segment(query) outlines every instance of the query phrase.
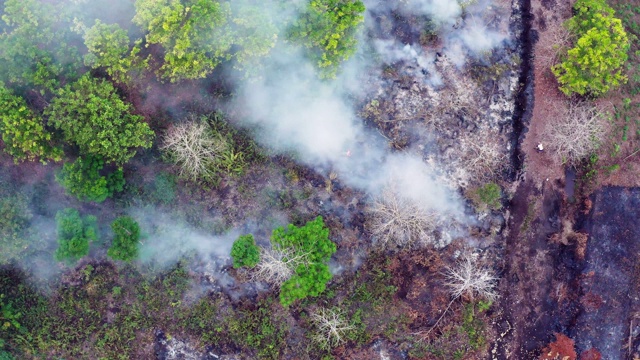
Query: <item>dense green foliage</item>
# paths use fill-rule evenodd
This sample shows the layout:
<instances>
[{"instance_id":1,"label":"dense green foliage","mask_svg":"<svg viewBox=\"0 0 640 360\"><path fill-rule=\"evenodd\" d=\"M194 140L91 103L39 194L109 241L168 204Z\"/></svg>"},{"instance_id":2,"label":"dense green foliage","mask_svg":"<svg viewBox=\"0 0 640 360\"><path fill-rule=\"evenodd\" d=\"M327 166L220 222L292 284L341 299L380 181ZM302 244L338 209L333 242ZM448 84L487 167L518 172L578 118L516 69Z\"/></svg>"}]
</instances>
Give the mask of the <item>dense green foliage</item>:
<instances>
[{"instance_id":1,"label":"dense green foliage","mask_svg":"<svg viewBox=\"0 0 640 360\"><path fill-rule=\"evenodd\" d=\"M296 268L292 277L282 284L280 291L280 302L286 306L299 299L303 299L309 296L317 296L325 290L326 284L332 277L328 266L328 262L332 254L336 252L336 245L329 238L329 231L326 227L322 218L320 216L300 227L289 224L286 228L282 227L274 229L271 239L275 247L284 250L293 250L294 255L304 255L305 261Z\"/></svg>"},{"instance_id":2,"label":"dense green foliage","mask_svg":"<svg viewBox=\"0 0 640 360\"><path fill-rule=\"evenodd\" d=\"M111 227L115 235L111 245L107 253L108 256L116 260L129 261L136 259L139 251L138 246L140 235L140 231L138 223L132 218L128 216L123 216L116 219L111 225Z\"/></svg>"},{"instance_id":3,"label":"dense green foliage","mask_svg":"<svg viewBox=\"0 0 640 360\"><path fill-rule=\"evenodd\" d=\"M255 243L253 235L249 234L245 235L241 235L238 239L234 241L231 251L231 256L233 260L233 264L234 268L246 267L253 268L260 261L260 252L259 248Z\"/></svg>"},{"instance_id":4,"label":"dense green foliage","mask_svg":"<svg viewBox=\"0 0 640 360\"><path fill-rule=\"evenodd\" d=\"M294 40L299 42L309 49L310 55L322 72L323 77L334 77L341 62L347 59L355 53L357 44L356 33L358 25L364 21L365 5L359 0L310 0L306 9L290 30L290 37Z\"/></svg>"},{"instance_id":5,"label":"dense green foliage","mask_svg":"<svg viewBox=\"0 0 640 360\"><path fill-rule=\"evenodd\" d=\"M161 44L165 50L164 65L159 69L163 77L175 81L182 79L192 79L205 77L223 60L229 58L228 52L231 47L230 35L221 32L221 28L225 23L229 15L230 9L228 4L212 0L160 0L137 0L135 4L136 8L136 14L133 21L147 31L146 40L148 44Z\"/></svg>"},{"instance_id":6,"label":"dense green foliage","mask_svg":"<svg viewBox=\"0 0 640 360\"><path fill-rule=\"evenodd\" d=\"M57 86L61 78L73 79L80 67L80 58L78 49L70 45L70 24L64 22L63 7L55 6L50 3L37 0L5 0L4 5L4 12L2 19L6 25L0 37L0 79L5 82L15 84L19 86L38 86L51 91Z\"/></svg>"},{"instance_id":7,"label":"dense green foliage","mask_svg":"<svg viewBox=\"0 0 640 360\"><path fill-rule=\"evenodd\" d=\"M65 140L78 145L82 153L98 156L108 162L114 162L119 165L126 163L130 158L134 156L138 147L150 147L153 133L147 124L142 121L142 117L131 113L131 106L121 100L114 87L108 82L85 75L77 81L58 90L55 98L51 100L51 104L45 111L50 123L57 128L62 130Z\"/></svg>"},{"instance_id":8,"label":"dense green foliage","mask_svg":"<svg viewBox=\"0 0 640 360\"><path fill-rule=\"evenodd\" d=\"M13 156L15 162L26 160L30 161L39 158L44 164L48 158L56 161L60 161L62 157L62 150L52 145L52 138L50 133L44 128L42 119L34 114L23 98L15 95L9 90L0 84L0 130L5 147L5 151Z\"/></svg>"},{"instance_id":9,"label":"dense green foliage","mask_svg":"<svg viewBox=\"0 0 640 360\"><path fill-rule=\"evenodd\" d=\"M24 195L11 193L5 189L0 189L0 250L0 265L9 263L13 260L18 259L23 252L29 247L29 241L27 231L32 215L28 207L28 203Z\"/></svg>"},{"instance_id":10,"label":"dense green foliage","mask_svg":"<svg viewBox=\"0 0 640 360\"><path fill-rule=\"evenodd\" d=\"M614 10L606 4L605 0L578 0L574 6L574 15L567 23L570 32L577 38L573 48L569 50L563 62L552 67L552 71L559 81L561 91L567 95L573 94L599 96L618 86L626 81L626 77L623 73L623 67L628 57L627 53L630 47L630 42L620 19L614 18Z\"/></svg>"},{"instance_id":11,"label":"dense green foliage","mask_svg":"<svg viewBox=\"0 0 640 360\"><path fill-rule=\"evenodd\" d=\"M130 40L126 30L122 29L118 24L106 24L97 19L95 24L85 32L84 36L85 44L89 52L85 57L85 64L94 68L104 68L109 76L115 81L127 84L131 83L131 76L142 72L147 66L147 60L144 60L138 56L140 49L140 41L137 41L130 50Z\"/></svg>"},{"instance_id":12,"label":"dense green foliage","mask_svg":"<svg viewBox=\"0 0 640 360\"><path fill-rule=\"evenodd\" d=\"M78 158L74 163L65 163L61 171L57 174L56 179L65 189L68 194L76 196L79 200L86 201L101 202L115 193L122 191L125 183L123 173L121 169L117 169L106 176L101 175L104 165L104 161L94 156L88 156L84 158Z\"/></svg>"},{"instance_id":13,"label":"dense green foliage","mask_svg":"<svg viewBox=\"0 0 640 360\"><path fill-rule=\"evenodd\" d=\"M55 253L55 260L72 263L87 255L89 250L89 243L97 240L97 217L89 215L83 218L76 209L71 208L67 208L56 213L58 247Z\"/></svg>"},{"instance_id":14,"label":"dense green foliage","mask_svg":"<svg viewBox=\"0 0 640 360\"><path fill-rule=\"evenodd\" d=\"M185 79L195 79L205 77L224 61L236 59L235 67L250 74L257 73L259 59L268 54L275 45L277 38L277 30L271 19L260 6L243 2L239 4L228 1L206 0L137 0L134 22L145 30L147 44L160 44L165 50L164 63L159 70L161 76L173 82Z\"/></svg>"}]
</instances>

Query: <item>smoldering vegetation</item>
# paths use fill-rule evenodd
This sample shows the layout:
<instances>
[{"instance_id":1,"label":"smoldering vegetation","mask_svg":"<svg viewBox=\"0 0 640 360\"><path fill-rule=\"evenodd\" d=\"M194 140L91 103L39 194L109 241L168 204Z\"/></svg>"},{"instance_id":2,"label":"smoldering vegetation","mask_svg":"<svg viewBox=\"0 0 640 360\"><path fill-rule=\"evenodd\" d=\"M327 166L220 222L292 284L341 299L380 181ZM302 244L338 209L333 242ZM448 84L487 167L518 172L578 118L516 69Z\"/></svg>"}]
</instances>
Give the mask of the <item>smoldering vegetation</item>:
<instances>
[{"instance_id":1,"label":"smoldering vegetation","mask_svg":"<svg viewBox=\"0 0 640 360\"><path fill-rule=\"evenodd\" d=\"M365 1L364 24L358 28L356 53L343 63L335 78L323 78L307 49L286 37L290 26L303 12L307 2L294 0L286 7L276 0L259 2L261 11L253 29L237 19L230 28L238 32L260 33L263 43L259 57L236 53L204 79L173 84L148 72L129 86L118 83L118 92L134 105L156 132L154 143L122 167L127 181L123 191L102 203L84 203L65 193L54 178L61 165L12 165L5 155L0 172L15 172L12 182L24 182L15 192L29 194L31 187L40 187L24 209L31 231L32 249L11 261L43 283L48 279L62 280L62 284L101 286L110 306L103 311L111 322L121 313L139 320L138 308L118 309L113 303L144 300L159 328L205 334L202 343L220 343L221 348L207 348L209 354L234 353L245 347L261 348L275 358L284 345L282 338L275 349L260 338L237 339L245 332L284 337L282 328L270 329L273 312L293 325L290 354L304 353L305 331L325 332L325 325L298 325L301 309L292 313L275 306L271 298L304 262L293 249L272 251L271 230L291 223L299 227L321 214L338 249L327 264L333 277L329 294L320 301L327 314L339 314L328 305L346 301L344 291L358 292L343 314L330 317L334 324L343 315L351 324L343 326L349 343L367 344L370 339L366 332L382 335L382 325L358 321L352 310L360 306L378 317L398 291L403 302L393 316L417 306L433 308L449 295L445 291L430 293L426 290L436 285L442 261L434 248L440 249L450 261L460 246L473 245L488 248L505 221L492 207L474 207L468 196L488 183L504 184L509 171L510 131L518 56L509 28L510 7L486 1L466 2L451 0ZM99 219L100 233L88 256L74 265L56 264L50 256L56 247L55 213L70 206ZM130 266L103 261L114 233L108 225L122 215L130 216L140 225L139 256ZM135 39L145 36L131 21L135 9L126 1L114 3L112 12L82 0L73 2L78 33L97 18L121 24ZM233 269L230 254L233 242L242 234L253 234L264 260L252 269ZM193 350L189 339L168 340L157 334L158 353L168 356L175 343ZM162 62L163 48L156 43L141 49L156 72ZM242 15L252 0L228 3L231 13ZM425 315L412 315L417 327L427 324ZM188 155L176 162L171 146ZM197 124L191 138L182 138L190 124ZM384 267L379 254L390 255ZM109 77L99 68L94 75ZM45 96L29 95L42 103ZM117 270L111 280L104 273ZM155 297L154 288L167 293ZM407 258L408 249L419 255Z\"/></svg>"},{"instance_id":2,"label":"smoldering vegetation","mask_svg":"<svg viewBox=\"0 0 640 360\"><path fill-rule=\"evenodd\" d=\"M360 197L371 205L389 191L434 219L433 233L423 236L442 246L477 224L460 191L499 177L508 151L508 125L515 70L512 62L516 55L506 30L508 10L487 2L427 1L385 2L368 0L357 53L343 67L336 79L320 79L314 65L298 45L281 39L260 62L257 74L249 74L229 67L224 75L233 80L235 96L223 105L232 122L246 129L271 156L285 155L312 169L321 176L360 192ZM148 239L143 241L143 255L169 267L187 253L225 258L234 237L250 228L255 221L249 217L223 229L226 235L212 236L149 206L138 206L125 211L140 221ZM268 20L254 30L285 34L289 23L303 7L291 6L285 11L275 2L262 2L261 6ZM118 4L107 17L133 29L124 14L132 10L127 4ZM172 101L165 104L154 103L164 112L185 118L187 113ZM89 19L94 8L89 8L81 18ZM287 212L282 212L279 224L286 223ZM374 228L368 234L378 233Z\"/></svg>"}]
</instances>

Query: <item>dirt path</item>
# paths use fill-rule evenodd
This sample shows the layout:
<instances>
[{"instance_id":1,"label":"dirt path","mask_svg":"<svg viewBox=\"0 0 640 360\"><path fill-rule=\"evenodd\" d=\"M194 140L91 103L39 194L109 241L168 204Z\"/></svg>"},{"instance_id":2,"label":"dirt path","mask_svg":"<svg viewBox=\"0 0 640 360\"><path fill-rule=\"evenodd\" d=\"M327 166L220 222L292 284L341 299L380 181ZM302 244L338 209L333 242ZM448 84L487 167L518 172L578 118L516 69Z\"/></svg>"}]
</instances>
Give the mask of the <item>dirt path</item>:
<instances>
[{"instance_id":1,"label":"dirt path","mask_svg":"<svg viewBox=\"0 0 640 360\"><path fill-rule=\"evenodd\" d=\"M554 40L549 31L562 22L569 15L570 3L552 0L525 0L523 5L525 28L522 41L525 45L524 54L528 42L534 55L529 74L526 59L523 66L524 74L520 82L532 87L524 91L519 105L522 112L522 127L516 161L521 163L521 171L510 206L510 217L505 234L504 272L500 290L502 295L501 302L502 318L497 324L500 336L492 348L492 359L535 359L545 345L552 341L554 332L562 331L575 315L575 299L567 296L567 283L572 283L575 276L573 269L573 252L570 247L548 241L551 235L561 230L561 210L563 205L564 177L563 168L553 162L549 155L536 149L546 124L554 119L554 103L564 100L548 70L548 63Z\"/></svg>"}]
</instances>

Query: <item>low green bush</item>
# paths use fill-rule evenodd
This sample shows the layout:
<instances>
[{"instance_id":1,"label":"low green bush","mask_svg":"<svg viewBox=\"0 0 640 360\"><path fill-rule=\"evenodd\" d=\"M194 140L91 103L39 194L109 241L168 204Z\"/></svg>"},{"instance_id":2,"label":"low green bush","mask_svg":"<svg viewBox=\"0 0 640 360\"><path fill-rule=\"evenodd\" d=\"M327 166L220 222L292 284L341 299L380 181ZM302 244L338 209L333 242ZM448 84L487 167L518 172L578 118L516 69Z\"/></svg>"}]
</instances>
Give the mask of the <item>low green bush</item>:
<instances>
[{"instance_id":1,"label":"low green bush","mask_svg":"<svg viewBox=\"0 0 640 360\"><path fill-rule=\"evenodd\" d=\"M113 231L115 236L109 249L108 250L107 255L113 259L125 261L130 261L136 259L138 256L139 250L138 246L140 235L140 231L138 223L132 218L128 216L123 216L116 219L111 225Z\"/></svg>"},{"instance_id":2,"label":"low green bush","mask_svg":"<svg viewBox=\"0 0 640 360\"><path fill-rule=\"evenodd\" d=\"M125 182L123 173L121 169L117 169L106 176L100 174L104 167L104 160L93 156L88 156L84 158L78 158L75 162L64 164L62 170L57 174L56 179L65 189L68 194L73 195L82 201L102 202L115 193L123 190Z\"/></svg>"},{"instance_id":3,"label":"low green bush","mask_svg":"<svg viewBox=\"0 0 640 360\"><path fill-rule=\"evenodd\" d=\"M260 252L259 248L255 243L253 235L247 234L239 237L234 243L231 250L231 256L233 260L233 264L234 268L246 267L253 268L260 261Z\"/></svg>"},{"instance_id":4,"label":"low green bush","mask_svg":"<svg viewBox=\"0 0 640 360\"><path fill-rule=\"evenodd\" d=\"M76 209L68 208L58 212L56 216L58 243L58 247L55 253L55 260L72 263L87 255L89 250L89 243L97 240L98 229L97 228L97 218L94 216L87 216L82 218Z\"/></svg>"},{"instance_id":5,"label":"low green bush","mask_svg":"<svg viewBox=\"0 0 640 360\"><path fill-rule=\"evenodd\" d=\"M329 229L325 226L322 216L317 217L300 228L290 224L286 228L280 227L273 230L271 240L275 247L284 250L291 250L295 256L303 255L304 259L303 263L297 266L292 277L283 283L280 290L280 302L286 307L297 300L312 296L318 296L325 290L327 282L333 278L328 266L328 262L332 254L336 252L336 244L329 240Z\"/></svg>"}]
</instances>

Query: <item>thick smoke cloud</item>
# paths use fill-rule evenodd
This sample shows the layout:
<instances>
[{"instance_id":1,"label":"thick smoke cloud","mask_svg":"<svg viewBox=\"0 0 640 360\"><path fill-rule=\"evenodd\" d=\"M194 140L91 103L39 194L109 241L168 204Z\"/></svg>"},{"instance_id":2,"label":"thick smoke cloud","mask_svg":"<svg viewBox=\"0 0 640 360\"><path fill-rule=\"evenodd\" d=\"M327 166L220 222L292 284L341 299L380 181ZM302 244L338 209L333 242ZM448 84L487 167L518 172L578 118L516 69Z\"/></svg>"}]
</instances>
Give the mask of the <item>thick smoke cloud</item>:
<instances>
[{"instance_id":1,"label":"thick smoke cloud","mask_svg":"<svg viewBox=\"0 0 640 360\"><path fill-rule=\"evenodd\" d=\"M291 43L281 42L272 54L287 54L269 58L259 79L239 79L238 84L238 95L231 107L240 110L245 125L256 128L259 141L280 152L294 152L299 160L326 174L328 170L335 171L345 183L375 196L387 185L394 184L402 194L429 208L448 215L461 216L464 208L455 191L439 179L438 167L426 164L419 154L401 154L390 151L387 144L377 133L366 129L353 108L354 78L362 87L377 80L365 80L376 72L370 72L371 67L381 65L372 62L365 56L354 56L344 67L350 70L331 81L319 80L312 64ZM413 0L404 2L368 1L368 21L383 14L391 18L391 11L430 18L439 25L439 33L445 40L445 49L456 64L463 65L467 57L491 49L503 40L489 31L478 21L467 23L461 21L462 8L456 0ZM373 47L384 63L393 64L401 61L416 65L415 76L434 86L442 84L442 79L435 66L436 56L434 52L427 52L418 44L403 44L395 39L373 39L362 35L361 49Z\"/></svg>"}]
</instances>

